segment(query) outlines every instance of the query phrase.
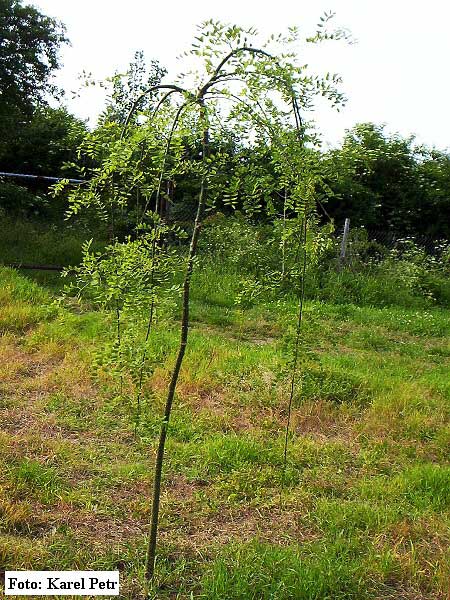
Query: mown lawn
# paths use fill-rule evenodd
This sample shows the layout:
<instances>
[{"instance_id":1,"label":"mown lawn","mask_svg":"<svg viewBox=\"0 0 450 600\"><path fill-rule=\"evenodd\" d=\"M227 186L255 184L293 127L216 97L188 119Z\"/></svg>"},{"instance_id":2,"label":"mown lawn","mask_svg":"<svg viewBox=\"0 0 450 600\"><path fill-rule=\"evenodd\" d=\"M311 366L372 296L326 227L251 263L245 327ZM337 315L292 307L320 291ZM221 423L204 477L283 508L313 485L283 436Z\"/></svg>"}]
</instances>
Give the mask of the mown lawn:
<instances>
[{"instance_id":1,"label":"mown lawn","mask_svg":"<svg viewBox=\"0 0 450 600\"><path fill-rule=\"evenodd\" d=\"M450 598L450 404L449 347L450 311L434 308L425 310L385 309L307 302L305 313L301 359L301 389L295 398L288 461L280 502L284 433L289 386L289 361L295 317L295 302L282 301L240 310L209 276L195 278L191 339L180 381L167 449L159 547L157 598L317 600L370 599L444 600ZM153 459L164 396L178 338L176 322L160 326L155 337L165 357L147 387L138 435L133 428L134 403L119 391L105 370L93 368L110 328L107 315L89 311L67 301L56 305L53 293L9 269L1 269L0 284L0 569L121 569L123 598L143 599L145 591L143 575Z\"/></svg>"}]
</instances>

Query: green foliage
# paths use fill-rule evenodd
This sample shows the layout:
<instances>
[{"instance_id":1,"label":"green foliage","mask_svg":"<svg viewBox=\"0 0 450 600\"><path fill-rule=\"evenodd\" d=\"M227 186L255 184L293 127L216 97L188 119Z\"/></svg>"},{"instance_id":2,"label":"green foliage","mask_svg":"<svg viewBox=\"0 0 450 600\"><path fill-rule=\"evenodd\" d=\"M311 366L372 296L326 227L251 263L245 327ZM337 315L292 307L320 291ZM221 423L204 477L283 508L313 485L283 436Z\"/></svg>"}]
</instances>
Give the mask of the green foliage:
<instances>
[{"instance_id":1,"label":"green foliage","mask_svg":"<svg viewBox=\"0 0 450 600\"><path fill-rule=\"evenodd\" d=\"M35 105L45 100L49 94L55 94L57 90L51 83L51 77L54 71L59 66L58 53L61 45L67 42L64 27L57 21L43 14L34 6L24 4L22 0L1 0L0 5L0 113L1 133L0 138L3 142L13 136L15 124L24 115L29 115Z\"/></svg>"},{"instance_id":2,"label":"green foliage","mask_svg":"<svg viewBox=\"0 0 450 600\"><path fill-rule=\"evenodd\" d=\"M249 307L260 299L277 297L280 293L294 293L299 291L302 278L302 256L305 250L309 270L316 269L333 246L333 241L331 236L332 226L319 226L317 219L312 214L308 219L306 244L302 243L304 219L301 215L296 218L275 218L265 225L252 223L244 215L228 216L217 214L206 222L204 229L201 251L205 261L214 263L219 261L241 274L240 288L234 299L237 305Z\"/></svg>"},{"instance_id":3,"label":"green foliage","mask_svg":"<svg viewBox=\"0 0 450 600\"><path fill-rule=\"evenodd\" d=\"M52 82L55 70L59 68L59 52L62 45L68 43L63 25L56 20L43 14L35 7L20 0L0 0L0 161L3 171L28 174L57 176L62 175L63 164L74 160L77 147L86 129L85 124L67 112L65 108L50 108L47 103L50 97L60 97L61 92ZM63 205L51 206L44 185L32 181L26 189L21 185L0 182L0 207L15 215L59 217L64 210ZM70 176L70 168L65 173Z\"/></svg>"},{"instance_id":4,"label":"green foliage","mask_svg":"<svg viewBox=\"0 0 450 600\"><path fill-rule=\"evenodd\" d=\"M84 244L82 264L75 267L76 281L69 290L92 301L101 308L111 310L118 308L128 313L135 311L142 314L166 294L170 295L174 290L168 286L179 269L179 253L170 247L159 248L162 236L170 231L174 233L178 230L162 224L156 228L134 240L129 238L123 242L116 242L108 246L101 252L91 252L92 240Z\"/></svg>"},{"instance_id":5,"label":"green foliage","mask_svg":"<svg viewBox=\"0 0 450 600\"><path fill-rule=\"evenodd\" d=\"M32 115L18 124L14 124L14 137L0 148L0 158L3 170L12 172L39 175L61 176L65 175L69 177L75 172L64 164L72 162L76 159L76 150L86 132L86 124L72 115L64 107L56 108L41 106L35 108Z\"/></svg>"},{"instance_id":6,"label":"green foliage","mask_svg":"<svg viewBox=\"0 0 450 600\"><path fill-rule=\"evenodd\" d=\"M351 245L352 259L349 267L339 272L329 269L321 275L317 274L312 278L309 293L321 299L330 299L337 303L352 302L359 305L364 304L378 306L397 305L407 307L423 307L437 303L448 307L450 296L450 290L448 282L448 244L444 242L434 244L434 253L430 254L409 238L398 240L396 246L389 250L378 245L374 246L377 254L373 255L373 245L360 239L355 246Z\"/></svg>"},{"instance_id":7,"label":"green foliage","mask_svg":"<svg viewBox=\"0 0 450 600\"><path fill-rule=\"evenodd\" d=\"M390 135L385 132L385 128L371 123L360 123L348 131L341 147L326 154L323 161L327 166L326 179L335 196L327 202L327 212L340 224L349 216L353 225L362 225L371 229L395 232L401 235L413 236L428 235L436 239L450 237L447 215L449 211L450 156L446 153L414 144L414 137L403 138L398 134Z\"/></svg>"},{"instance_id":8,"label":"green foliage","mask_svg":"<svg viewBox=\"0 0 450 600\"><path fill-rule=\"evenodd\" d=\"M75 173L73 166L76 155L76 150L86 131L86 125L63 108L53 108L42 106L34 109L33 114L19 123L13 125L14 136L4 139L0 145L0 160L3 170L8 172L50 176L71 176ZM50 219L55 222L60 221L67 206L65 198L58 200L49 197L47 183L31 180L24 184L22 180L12 183L15 179L0 182L0 208L10 215Z\"/></svg>"},{"instance_id":9,"label":"green foliage","mask_svg":"<svg viewBox=\"0 0 450 600\"><path fill-rule=\"evenodd\" d=\"M24 187L7 181L0 181L0 207L2 210L2 214L14 214L23 216L28 215L38 216L48 204L48 199L42 194L34 194Z\"/></svg>"},{"instance_id":10,"label":"green foliage","mask_svg":"<svg viewBox=\"0 0 450 600\"><path fill-rule=\"evenodd\" d=\"M344 269L338 270L339 240L332 236L332 225L320 226L316 218L310 217L308 221L308 231L306 247L307 261L305 284L307 297L343 304L352 303L356 305L422 307L434 304L449 305L450 295L448 258L449 254L448 244L444 242L436 243L432 255L409 238L398 240L396 246L390 250L378 244L369 242L364 229L355 229L349 243L350 262ZM240 214L233 217L218 214L209 218L205 224L201 250L205 268L220 261L226 271L239 273L240 285L232 290L234 303L248 307L260 301L277 298L281 292L290 295L297 291L301 280L301 258L303 246L299 243L301 220L277 218L265 225L253 223Z\"/></svg>"},{"instance_id":11,"label":"green foliage","mask_svg":"<svg viewBox=\"0 0 450 600\"><path fill-rule=\"evenodd\" d=\"M102 252L91 252L92 240L84 244L82 263L74 268L75 279L66 290L68 296L76 294L78 298L86 300L92 304L115 315L115 339L106 342L97 359L97 366L108 369L110 374L116 374L121 380L125 377L130 379L136 388L142 386L144 373L146 378L152 373L154 367L162 358L164 354L157 351L149 337L153 324L167 317L174 309L179 293L179 286L175 283L184 265L182 256L175 249L162 245L163 235L183 235L177 227L170 227L161 222L157 215L153 215L155 225L152 229L145 231L136 239L127 238L124 242L115 242L105 247Z\"/></svg>"},{"instance_id":12,"label":"green foliage","mask_svg":"<svg viewBox=\"0 0 450 600\"><path fill-rule=\"evenodd\" d=\"M313 199L320 175L314 167L314 154L304 143L312 140L299 122L299 107L311 107L315 96L320 93L336 105L345 101L338 89L338 77L311 78L306 66L298 64L292 47L299 38L294 30L284 38L272 38L260 49L254 46L241 45L246 34L256 36L256 32L209 21L202 25L202 33L188 54L201 62L194 91L183 89L184 74L176 86L154 90L136 104L134 96L143 88L144 68L141 54L129 74L128 94L120 78L116 79L115 100L121 105L116 116L105 117L95 131L86 135L80 147L80 156L88 159L79 171L88 183L70 191L70 217L88 210L109 225L111 242L102 255L94 256L85 246L83 264L77 270L78 290L101 306L116 312L117 330L116 349L141 338L137 331L147 322L146 344L153 319L160 318L157 310L168 290L176 290L177 275L186 268L183 253L168 249L181 233L165 224L172 199L168 190L181 182L194 182L198 192L199 181L207 181L209 209L220 203L233 209L239 197L246 215L266 215L272 220L279 206L271 198L278 189L288 189L283 204L283 227L267 228L264 255L257 247L258 240L248 240L247 251L254 250L253 261L257 266L238 300L243 305L255 300L266 288L274 291L287 280L295 281L298 288L301 275L298 259L305 219L309 217L311 231L304 247L309 256L318 256L328 245L327 235L312 235L318 228L313 216ZM261 167L255 170L253 162L236 160L236 138L241 155L258 155ZM268 141L271 145L270 172L262 167ZM123 115L127 102L132 104L136 113L124 122ZM228 83L230 68L235 79L243 81L235 91ZM282 111L268 94L277 93L285 107ZM123 352L134 365L136 353L129 347ZM217 234L229 242L233 232L224 229ZM208 146L202 149L201 142L206 127L208 131ZM223 136L223 110L227 111L226 125L229 135ZM157 83L162 73L156 68L153 81ZM190 251L194 257L196 241L193 236ZM63 182L55 188L56 194L66 188ZM267 246L276 250L272 258L267 251ZM235 235L236 248L244 242ZM276 55L269 54L271 45L278 51ZM239 103L239 89L246 100ZM316 41L330 38L320 34ZM133 119L139 110L141 119ZM211 66L217 62L217 73ZM239 267L239 258L233 263ZM116 351L114 360L120 360Z\"/></svg>"}]
</instances>

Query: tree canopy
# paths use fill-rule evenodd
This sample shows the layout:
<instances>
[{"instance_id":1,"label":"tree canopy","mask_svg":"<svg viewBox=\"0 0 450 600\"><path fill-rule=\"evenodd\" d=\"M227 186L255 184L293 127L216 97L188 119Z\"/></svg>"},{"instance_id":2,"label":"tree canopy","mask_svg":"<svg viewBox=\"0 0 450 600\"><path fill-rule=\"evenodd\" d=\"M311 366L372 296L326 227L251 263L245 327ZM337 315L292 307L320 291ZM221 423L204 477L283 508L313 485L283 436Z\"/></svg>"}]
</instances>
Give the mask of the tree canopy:
<instances>
[{"instance_id":1,"label":"tree canopy","mask_svg":"<svg viewBox=\"0 0 450 600\"><path fill-rule=\"evenodd\" d=\"M388 135L384 126L371 123L360 123L348 131L340 147L327 153L323 158L327 168L327 181L334 194L327 204L327 211L340 223L348 216L355 225L362 225L373 230L389 230L398 234L415 236L448 237L450 233L448 218L450 207L450 154L416 144L413 136L405 138L397 134Z\"/></svg>"},{"instance_id":2,"label":"tree canopy","mask_svg":"<svg viewBox=\"0 0 450 600\"><path fill-rule=\"evenodd\" d=\"M43 14L37 9L31 5L24 5L21 0L0 0L0 114L2 118L11 110L29 113L36 104L42 102L47 95L56 93L56 87L50 83L53 72L59 67L59 52L61 45L67 43L64 26L56 20Z\"/></svg>"},{"instance_id":3,"label":"tree canopy","mask_svg":"<svg viewBox=\"0 0 450 600\"><path fill-rule=\"evenodd\" d=\"M70 171L62 168L66 163L73 162L76 158L77 148L81 142L86 131L85 123L68 112L64 107L54 108L47 106L41 106L36 108L29 119L16 125L13 138L10 139L8 144L0 144L0 162L3 170L38 175L67 176Z\"/></svg>"}]
</instances>

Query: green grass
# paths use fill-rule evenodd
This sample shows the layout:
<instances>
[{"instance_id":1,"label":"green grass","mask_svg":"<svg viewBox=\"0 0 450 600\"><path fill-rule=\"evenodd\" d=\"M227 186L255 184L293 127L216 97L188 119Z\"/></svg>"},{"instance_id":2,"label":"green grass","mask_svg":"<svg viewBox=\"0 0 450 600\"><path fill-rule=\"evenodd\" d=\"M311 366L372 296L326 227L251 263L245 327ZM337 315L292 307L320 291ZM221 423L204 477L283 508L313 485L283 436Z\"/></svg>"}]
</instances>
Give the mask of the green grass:
<instances>
[{"instance_id":1,"label":"green grass","mask_svg":"<svg viewBox=\"0 0 450 600\"><path fill-rule=\"evenodd\" d=\"M70 221L60 220L56 222L43 222L12 217L2 214L0 221L0 266L19 265L36 265L69 267L80 263L82 256L82 246L85 241L95 238L92 246L92 250L101 250L104 245L105 236L103 232L93 230L89 227L76 226ZM59 272L44 270L21 269L22 273L28 278L57 293L68 283L68 279L62 279Z\"/></svg>"},{"instance_id":2,"label":"green grass","mask_svg":"<svg viewBox=\"0 0 450 600\"><path fill-rule=\"evenodd\" d=\"M157 584L150 592L156 598L351 600L405 598L444 600L448 591L450 490L449 311L442 308L374 307L307 301L302 335L299 383L294 399L286 469L283 476L283 445L296 308L295 299L286 298L238 310L233 300L237 287L236 274L208 269L196 273L193 284L192 329L170 425L164 474ZM123 394L107 367L94 368L113 329L111 317L70 301L57 302L54 283L43 286L10 269L0 269L0 565L10 569L121 569L124 599L144 598L145 585L143 576L153 462L164 397L179 335L175 320L157 326L151 348L160 359L146 385L138 434L134 436L134 393L132 383L125 380Z\"/></svg>"},{"instance_id":3,"label":"green grass","mask_svg":"<svg viewBox=\"0 0 450 600\"><path fill-rule=\"evenodd\" d=\"M395 562L387 553L377 559L379 568L374 570L372 562L374 550L365 551L356 543L350 543L345 537L328 543L318 542L304 544L301 548L297 546L277 547L259 543L231 547L216 560L212 570L204 578L204 587L205 597L212 599L239 599L244 598L252 600L316 600L330 598L340 600L372 598L379 579L394 575L396 567Z\"/></svg>"},{"instance_id":4,"label":"green grass","mask_svg":"<svg viewBox=\"0 0 450 600\"><path fill-rule=\"evenodd\" d=\"M16 465L12 465L8 474L8 478L14 491L18 493L22 498L26 496L35 497L45 503L50 503L58 499L60 492L63 487L57 469L42 464L34 460L22 459Z\"/></svg>"}]
</instances>

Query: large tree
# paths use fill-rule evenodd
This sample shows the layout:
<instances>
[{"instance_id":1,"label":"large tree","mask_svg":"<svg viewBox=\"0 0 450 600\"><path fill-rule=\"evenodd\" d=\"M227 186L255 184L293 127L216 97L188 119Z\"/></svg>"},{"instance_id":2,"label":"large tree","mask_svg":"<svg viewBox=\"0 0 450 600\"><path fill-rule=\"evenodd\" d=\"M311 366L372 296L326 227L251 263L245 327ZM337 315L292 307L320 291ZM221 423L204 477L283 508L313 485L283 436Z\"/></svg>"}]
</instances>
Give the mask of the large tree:
<instances>
[{"instance_id":1,"label":"large tree","mask_svg":"<svg viewBox=\"0 0 450 600\"><path fill-rule=\"evenodd\" d=\"M63 25L54 19L43 14L32 5L24 5L21 0L0 0L0 110L4 113L5 109L12 107L27 111L33 108L36 103L41 102L48 93L55 93L56 89L51 83L51 74L59 67L58 54L61 45L68 42Z\"/></svg>"},{"instance_id":2,"label":"large tree","mask_svg":"<svg viewBox=\"0 0 450 600\"><path fill-rule=\"evenodd\" d=\"M67 43L64 26L56 20L43 14L33 6L24 4L21 0L0 0L0 155L5 153L9 143L15 136L16 127L30 120L36 106L45 104L49 97L57 95L58 90L52 80L53 73L59 66L58 54L61 45Z\"/></svg>"},{"instance_id":3,"label":"large tree","mask_svg":"<svg viewBox=\"0 0 450 600\"><path fill-rule=\"evenodd\" d=\"M61 167L64 162L73 158L84 124L62 108L54 109L48 106L48 99L60 95L53 81L53 73L59 66L59 51L62 45L68 42L63 25L56 20L43 14L35 7L20 0L0 0L0 170L44 175L63 174ZM0 183L0 207L17 210L35 208L45 204L41 187L37 196L12 182ZM33 184L30 189L35 193L38 188Z\"/></svg>"},{"instance_id":4,"label":"large tree","mask_svg":"<svg viewBox=\"0 0 450 600\"><path fill-rule=\"evenodd\" d=\"M39 106L34 111L32 116L24 122L16 124L14 135L7 145L0 143L0 162L2 170L37 175L64 176L75 175L78 173L68 170L66 163L76 160L77 148L81 142L86 131L85 123L71 114L63 107L54 108L47 106Z\"/></svg>"}]
</instances>

